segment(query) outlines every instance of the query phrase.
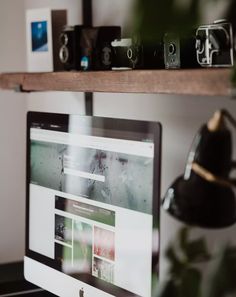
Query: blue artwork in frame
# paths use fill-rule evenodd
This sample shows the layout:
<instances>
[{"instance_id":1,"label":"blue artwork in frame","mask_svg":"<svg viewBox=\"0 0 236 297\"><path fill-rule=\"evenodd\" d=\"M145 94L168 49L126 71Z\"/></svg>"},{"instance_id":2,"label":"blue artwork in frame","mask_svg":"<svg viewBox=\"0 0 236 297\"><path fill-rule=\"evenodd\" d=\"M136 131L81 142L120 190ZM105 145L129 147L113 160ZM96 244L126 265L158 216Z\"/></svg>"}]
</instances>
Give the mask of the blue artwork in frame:
<instances>
[{"instance_id":1,"label":"blue artwork in frame","mask_svg":"<svg viewBox=\"0 0 236 297\"><path fill-rule=\"evenodd\" d=\"M48 50L48 34L47 21L41 21L37 22L32 22L31 25L31 29L32 47L32 52L47 52Z\"/></svg>"}]
</instances>

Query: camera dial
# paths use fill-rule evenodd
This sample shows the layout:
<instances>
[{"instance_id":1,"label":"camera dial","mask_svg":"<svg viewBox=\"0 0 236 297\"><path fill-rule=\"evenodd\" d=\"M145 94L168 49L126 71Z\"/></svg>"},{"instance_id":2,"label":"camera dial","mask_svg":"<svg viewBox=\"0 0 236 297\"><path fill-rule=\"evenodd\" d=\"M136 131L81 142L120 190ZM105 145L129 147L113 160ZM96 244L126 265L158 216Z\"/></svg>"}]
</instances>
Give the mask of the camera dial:
<instances>
[{"instance_id":1,"label":"camera dial","mask_svg":"<svg viewBox=\"0 0 236 297\"><path fill-rule=\"evenodd\" d=\"M106 66L112 65L111 64L111 59L112 51L110 47L106 46L102 49L101 57L102 55L102 63Z\"/></svg>"}]
</instances>

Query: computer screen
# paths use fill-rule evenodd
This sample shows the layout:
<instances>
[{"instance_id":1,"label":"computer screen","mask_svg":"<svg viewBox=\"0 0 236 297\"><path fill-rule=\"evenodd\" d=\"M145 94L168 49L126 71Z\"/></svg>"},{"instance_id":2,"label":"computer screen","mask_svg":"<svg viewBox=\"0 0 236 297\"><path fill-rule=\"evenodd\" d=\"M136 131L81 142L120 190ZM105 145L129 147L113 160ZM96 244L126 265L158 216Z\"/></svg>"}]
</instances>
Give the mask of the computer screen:
<instances>
[{"instance_id":1,"label":"computer screen","mask_svg":"<svg viewBox=\"0 0 236 297\"><path fill-rule=\"evenodd\" d=\"M160 160L161 150L161 127L160 123L72 115L29 112L27 127L27 187L26 228L26 247L24 272L27 280L59 296L81 297L118 296L139 296L152 297L158 283L159 227Z\"/></svg>"}]
</instances>

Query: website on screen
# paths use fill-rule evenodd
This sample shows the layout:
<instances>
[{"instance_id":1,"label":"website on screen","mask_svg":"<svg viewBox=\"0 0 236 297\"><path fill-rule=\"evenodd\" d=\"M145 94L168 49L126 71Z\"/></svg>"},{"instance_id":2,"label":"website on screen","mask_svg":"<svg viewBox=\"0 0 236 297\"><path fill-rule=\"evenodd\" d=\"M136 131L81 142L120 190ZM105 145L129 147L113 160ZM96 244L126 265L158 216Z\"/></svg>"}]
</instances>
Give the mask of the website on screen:
<instances>
[{"instance_id":1,"label":"website on screen","mask_svg":"<svg viewBox=\"0 0 236 297\"><path fill-rule=\"evenodd\" d=\"M141 296L151 296L152 234L153 221L152 214L153 169L154 147L153 143L75 134L34 128L30 129L31 147L30 210L29 248L33 251L60 262L64 273L71 275L78 274L88 274Z\"/></svg>"}]
</instances>

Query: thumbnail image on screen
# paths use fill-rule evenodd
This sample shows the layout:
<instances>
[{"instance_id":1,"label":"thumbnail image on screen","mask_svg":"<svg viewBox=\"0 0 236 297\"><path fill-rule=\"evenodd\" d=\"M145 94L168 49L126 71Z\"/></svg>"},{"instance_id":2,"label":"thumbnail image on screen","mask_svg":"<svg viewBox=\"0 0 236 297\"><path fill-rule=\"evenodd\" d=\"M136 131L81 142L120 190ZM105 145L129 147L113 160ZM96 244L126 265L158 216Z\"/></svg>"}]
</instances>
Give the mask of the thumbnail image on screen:
<instances>
[{"instance_id":1,"label":"thumbnail image on screen","mask_svg":"<svg viewBox=\"0 0 236 297\"><path fill-rule=\"evenodd\" d=\"M72 220L68 218L58 215L56 215L55 218L55 239L69 244L71 243L72 222Z\"/></svg>"},{"instance_id":2,"label":"thumbnail image on screen","mask_svg":"<svg viewBox=\"0 0 236 297\"><path fill-rule=\"evenodd\" d=\"M64 197L55 196L55 251L56 259L60 261L63 267L63 271L70 274L74 272L78 273L79 272L91 274L96 277L113 284L114 278L115 244L115 212L110 210L73 200L62 198ZM103 228L96 226L102 224Z\"/></svg>"},{"instance_id":3,"label":"thumbnail image on screen","mask_svg":"<svg viewBox=\"0 0 236 297\"><path fill-rule=\"evenodd\" d=\"M41 141L32 141L31 146L31 182L45 187L102 202L150 214L152 213L152 181L153 165L152 158L125 154L123 153L99 150L90 148L81 148L62 144L39 142ZM84 178L82 174L85 172L94 178Z\"/></svg>"},{"instance_id":4,"label":"thumbnail image on screen","mask_svg":"<svg viewBox=\"0 0 236 297\"><path fill-rule=\"evenodd\" d=\"M44 52L48 51L48 34L47 21L42 21L38 22L32 22L31 25L31 29L32 47L32 52Z\"/></svg>"}]
</instances>

